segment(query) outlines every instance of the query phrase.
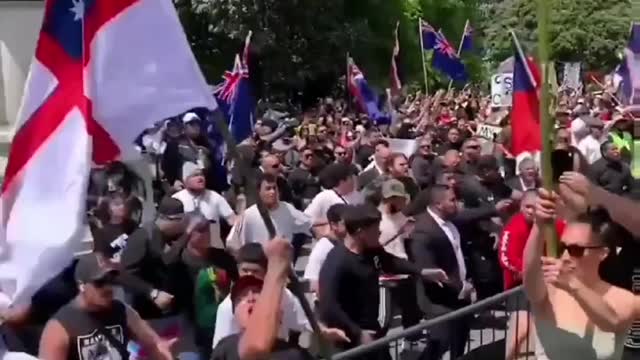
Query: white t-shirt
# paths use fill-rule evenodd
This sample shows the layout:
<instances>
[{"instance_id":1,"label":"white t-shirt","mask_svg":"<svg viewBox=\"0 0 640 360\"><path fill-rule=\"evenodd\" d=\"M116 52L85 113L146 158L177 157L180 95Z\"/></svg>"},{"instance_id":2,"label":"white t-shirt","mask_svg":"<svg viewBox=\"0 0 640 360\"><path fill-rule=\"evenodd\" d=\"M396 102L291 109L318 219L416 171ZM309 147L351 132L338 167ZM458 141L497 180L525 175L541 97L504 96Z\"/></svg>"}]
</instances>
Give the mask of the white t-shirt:
<instances>
[{"instance_id":1,"label":"white t-shirt","mask_svg":"<svg viewBox=\"0 0 640 360\"><path fill-rule=\"evenodd\" d=\"M393 214L387 214L382 211L382 215L380 225L380 230L381 234L379 238L380 243L384 244L397 235L402 227L407 221L408 218L400 212ZM386 251L396 256L404 259L408 259L405 248L404 241L407 235L401 234L388 244L384 246Z\"/></svg>"},{"instance_id":2,"label":"white t-shirt","mask_svg":"<svg viewBox=\"0 0 640 360\"><path fill-rule=\"evenodd\" d=\"M329 252L334 248L334 244L327 238L323 237L316 243L312 250L308 259L308 263L305 269L304 275L303 277L311 281L319 281L319 274L323 264Z\"/></svg>"},{"instance_id":3,"label":"white t-shirt","mask_svg":"<svg viewBox=\"0 0 640 360\"><path fill-rule=\"evenodd\" d=\"M174 198L179 200L183 205L185 213L187 213L198 210L209 220L212 221L210 225L212 244L217 243L220 239L220 218L226 219L231 216L236 215L226 200L220 195L214 191L206 189L200 196L195 196L185 188L171 196Z\"/></svg>"},{"instance_id":4,"label":"white t-shirt","mask_svg":"<svg viewBox=\"0 0 640 360\"><path fill-rule=\"evenodd\" d=\"M308 215L312 220L314 224L322 223L326 222L326 213L330 207L336 204L342 204L355 205L364 203L364 197L360 192L355 191L345 196L338 195L336 191L329 189L330 190L325 190L317 194L312 200L305 210L304 213Z\"/></svg>"},{"instance_id":5,"label":"white t-shirt","mask_svg":"<svg viewBox=\"0 0 640 360\"><path fill-rule=\"evenodd\" d=\"M600 147L601 147L600 143L594 138L590 135L589 135L577 142L577 147L584 157L589 164L592 164L601 158L601 151Z\"/></svg>"},{"instance_id":6,"label":"white t-shirt","mask_svg":"<svg viewBox=\"0 0 640 360\"><path fill-rule=\"evenodd\" d=\"M282 317L282 322L279 328L278 337L284 340L288 340L290 330L298 332L310 331L311 328L299 302L289 290L285 289L283 296L281 305ZM239 333L241 329L234 316L230 296L227 296L220 304L217 310L214 336L211 347L215 348L219 341L227 336Z\"/></svg>"},{"instance_id":7,"label":"white t-shirt","mask_svg":"<svg viewBox=\"0 0 640 360\"><path fill-rule=\"evenodd\" d=\"M310 235L311 219L306 215L287 202L281 201L276 209L269 211L277 235L281 236L290 241L292 240L293 234L300 233ZM227 244L233 248L238 248L247 243L256 242L263 243L270 240L269 233L256 205L253 205L244 212L238 238L239 244Z\"/></svg>"}]
</instances>

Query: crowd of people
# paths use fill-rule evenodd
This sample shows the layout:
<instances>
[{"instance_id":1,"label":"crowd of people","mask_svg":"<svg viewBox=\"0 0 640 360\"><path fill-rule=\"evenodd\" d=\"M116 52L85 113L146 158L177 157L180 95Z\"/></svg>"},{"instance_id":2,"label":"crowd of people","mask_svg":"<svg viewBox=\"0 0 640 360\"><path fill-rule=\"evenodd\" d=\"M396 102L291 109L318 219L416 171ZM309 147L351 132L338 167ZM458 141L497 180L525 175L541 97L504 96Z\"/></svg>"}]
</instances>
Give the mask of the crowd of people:
<instances>
[{"instance_id":1,"label":"crowd of people","mask_svg":"<svg viewBox=\"0 0 640 360\"><path fill-rule=\"evenodd\" d=\"M237 146L234 157L224 156L210 136L211 115L197 109L164 121L142 134L138 144L153 175L147 180L128 165L118 162L93 169L88 194L88 221L94 246L91 254L80 256L36 293L28 306L17 306L2 314L2 336L9 349L48 360L69 359L289 359L311 359L315 346L301 346L301 335L313 330L297 295L286 288L293 264L303 265L323 342L338 350L350 349L384 337L388 329L379 323L380 287L383 281L394 281L390 298L400 311L403 328L440 316L524 283L536 325L509 324L516 330L507 342L507 358L514 359L527 350L522 341L536 331L538 359L573 359L578 350L584 359L618 359L625 344L629 358L640 356L640 336L626 333L636 315L637 302L631 292L636 264L634 235L640 230L633 220L633 199L640 189L630 170L633 119L617 109L609 94L557 95L553 147L573 159L571 170L560 177L558 194L540 190L539 164L533 156L517 160L511 149L512 126L508 109L491 108L489 98L469 90L410 95L392 99L392 125L378 126L342 101L324 100L316 107L294 116L267 112L256 121L254 135ZM422 359L441 359L447 351L452 359L464 355L472 319L464 316L431 328L426 339L420 334L406 342L426 341ZM540 226L555 225L563 246L563 257L540 260L544 253ZM502 130L490 139L480 136L478 130L485 123ZM362 359L391 359L388 349L377 349ZM515 312L527 318L529 311L524 299ZM307 264L301 263L303 253L310 248ZM397 149L398 139L412 148Z\"/></svg>"}]
</instances>

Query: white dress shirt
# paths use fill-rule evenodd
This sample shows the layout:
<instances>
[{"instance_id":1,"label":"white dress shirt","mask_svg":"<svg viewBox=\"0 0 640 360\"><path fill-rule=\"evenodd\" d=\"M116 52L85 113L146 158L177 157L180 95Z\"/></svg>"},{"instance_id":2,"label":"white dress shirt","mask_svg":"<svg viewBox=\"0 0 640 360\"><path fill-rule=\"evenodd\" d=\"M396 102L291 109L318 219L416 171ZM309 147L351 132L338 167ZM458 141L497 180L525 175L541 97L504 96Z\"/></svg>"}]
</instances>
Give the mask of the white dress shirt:
<instances>
[{"instance_id":1,"label":"white dress shirt","mask_svg":"<svg viewBox=\"0 0 640 360\"><path fill-rule=\"evenodd\" d=\"M444 220L436 214L429 208L426 210L444 232L449 240L451 244L455 254L458 266L460 279L464 282L466 279L466 272L467 272L461 247L461 238L459 232L453 223Z\"/></svg>"}]
</instances>

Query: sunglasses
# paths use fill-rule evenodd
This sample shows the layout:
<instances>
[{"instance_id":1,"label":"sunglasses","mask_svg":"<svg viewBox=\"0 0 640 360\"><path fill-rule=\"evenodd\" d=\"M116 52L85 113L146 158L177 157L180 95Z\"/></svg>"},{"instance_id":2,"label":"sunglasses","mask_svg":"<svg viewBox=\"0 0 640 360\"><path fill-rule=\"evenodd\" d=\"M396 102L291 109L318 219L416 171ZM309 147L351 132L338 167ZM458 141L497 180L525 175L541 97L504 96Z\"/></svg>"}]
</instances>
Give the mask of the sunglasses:
<instances>
[{"instance_id":1,"label":"sunglasses","mask_svg":"<svg viewBox=\"0 0 640 360\"><path fill-rule=\"evenodd\" d=\"M568 253L571 257L575 258L579 258L583 257L586 249L599 249L606 248L606 246L602 245L590 246L568 245L563 246L563 247Z\"/></svg>"},{"instance_id":2,"label":"sunglasses","mask_svg":"<svg viewBox=\"0 0 640 360\"><path fill-rule=\"evenodd\" d=\"M346 154L346 152L335 152L335 155L338 156L345 156Z\"/></svg>"},{"instance_id":3,"label":"sunglasses","mask_svg":"<svg viewBox=\"0 0 640 360\"><path fill-rule=\"evenodd\" d=\"M102 279L99 279L91 282L92 285L97 288L103 288L103 287L112 285L115 283L115 279L112 277L109 276Z\"/></svg>"}]
</instances>

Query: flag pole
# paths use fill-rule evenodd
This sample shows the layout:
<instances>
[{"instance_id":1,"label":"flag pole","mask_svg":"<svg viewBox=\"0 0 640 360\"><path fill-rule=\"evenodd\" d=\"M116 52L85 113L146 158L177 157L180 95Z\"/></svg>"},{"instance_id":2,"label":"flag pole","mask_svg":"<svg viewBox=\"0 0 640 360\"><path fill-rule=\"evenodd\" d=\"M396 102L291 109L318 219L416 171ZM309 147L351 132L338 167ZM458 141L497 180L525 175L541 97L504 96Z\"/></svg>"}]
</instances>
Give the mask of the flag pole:
<instances>
[{"instance_id":1,"label":"flag pole","mask_svg":"<svg viewBox=\"0 0 640 360\"><path fill-rule=\"evenodd\" d=\"M418 29L418 33L420 41L420 47L422 58L422 63L424 79L425 93L427 96L429 92L428 83L427 71L426 62L424 51L424 46L422 32L422 20L423 19L419 18Z\"/></svg>"},{"instance_id":2,"label":"flag pole","mask_svg":"<svg viewBox=\"0 0 640 360\"><path fill-rule=\"evenodd\" d=\"M463 40L464 40L468 25L469 25L469 20L467 19L464 26L463 33L460 40L457 52L457 56L460 57L462 48ZM452 86L453 82L454 81L450 79L448 86L448 90L450 90Z\"/></svg>"},{"instance_id":3,"label":"flag pole","mask_svg":"<svg viewBox=\"0 0 640 360\"><path fill-rule=\"evenodd\" d=\"M346 109L351 109L351 104L352 100L349 87L349 65L350 53L348 52L346 53L345 70L345 90L347 102L346 107Z\"/></svg>"},{"instance_id":4,"label":"flag pole","mask_svg":"<svg viewBox=\"0 0 640 360\"><path fill-rule=\"evenodd\" d=\"M543 187L548 191L552 191L554 186L552 176L551 152L553 128L553 120L550 116L549 109L550 98L549 87L549 73L550 69L549 50L550 46L549 27L549 0L538 0L538 55L540 64L542 81L541 87L540 104L540 114L542 149L542 154L541 158ZM543 225L542 229L544 238L546 239L546 250L550 257L558 257L558 244L555 224L551 222Z\"/></svg>"}]
</instances>

